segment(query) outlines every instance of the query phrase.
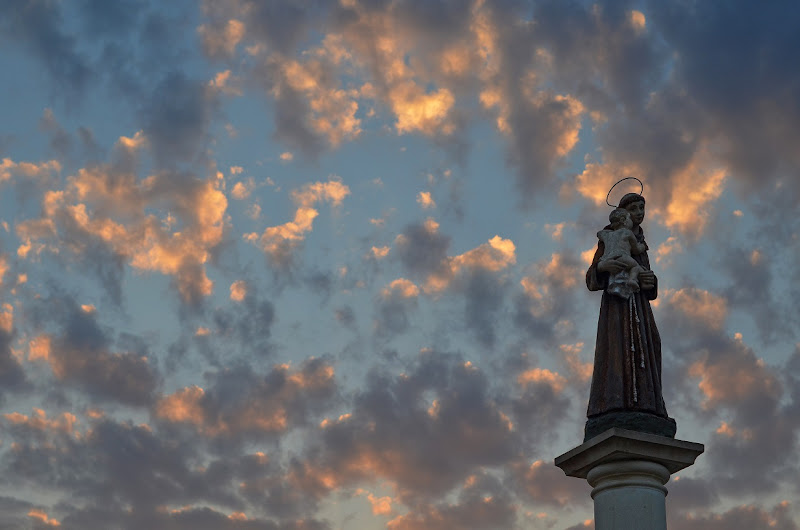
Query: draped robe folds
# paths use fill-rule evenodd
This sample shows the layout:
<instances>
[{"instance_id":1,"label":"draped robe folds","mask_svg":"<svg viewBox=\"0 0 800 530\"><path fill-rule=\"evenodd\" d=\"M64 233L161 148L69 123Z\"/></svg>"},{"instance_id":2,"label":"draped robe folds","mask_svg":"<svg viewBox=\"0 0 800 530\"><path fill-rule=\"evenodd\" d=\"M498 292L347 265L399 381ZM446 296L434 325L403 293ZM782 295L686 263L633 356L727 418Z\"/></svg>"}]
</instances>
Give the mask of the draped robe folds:
<instances>
[{"instance_id":1,"label":"draped robe folds","mask_svg":"<svg viewBox=\"0 0 800 530\"><path fill-rule=\"evenodd\" d=\"M621 411L634 411L669 418L662 395L661 376L661 341L649 302L657 298L657 285L650 289L643 289L631 295L634 302L606 292L609 274L597 270L597 265L604 252L604 244L600 241L592 263L586 274L587 287L591 291L603 290L598 324L592 381L587 413L589 420L605 414ZM651 270L647 252L631 256L646 270ZM640 227L635 227L634 232L639 243L644 243L644 234Z\"/></svg>"}]
</instances>

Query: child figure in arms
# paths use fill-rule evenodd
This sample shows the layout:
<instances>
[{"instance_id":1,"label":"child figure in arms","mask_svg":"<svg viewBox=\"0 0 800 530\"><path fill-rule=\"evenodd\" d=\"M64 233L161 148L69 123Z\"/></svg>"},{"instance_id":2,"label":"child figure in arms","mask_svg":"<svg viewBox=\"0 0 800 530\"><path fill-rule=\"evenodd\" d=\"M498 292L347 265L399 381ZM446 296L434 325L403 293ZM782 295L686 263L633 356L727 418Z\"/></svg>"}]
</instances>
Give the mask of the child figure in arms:
<instances>
[{"instance_id":1,"label":"child figure in arms","mask_svg":"<svg viewBox=\"0 0 800 530\"><path fill-rule=\"evenodd\" d=\"M610 213L609 218L610 226L598 232L597 237L604 245L604 252L599 262L613 259L626 265L626 268L609 278L608 287L608 292L627 299L631 293L640 291L638 279L638 274L644 270L631 255L644 253L647 249L646 244L639 244L632 230L633 222L629 212L623 208L617 208Z\"/></svg>"}]
</instances>

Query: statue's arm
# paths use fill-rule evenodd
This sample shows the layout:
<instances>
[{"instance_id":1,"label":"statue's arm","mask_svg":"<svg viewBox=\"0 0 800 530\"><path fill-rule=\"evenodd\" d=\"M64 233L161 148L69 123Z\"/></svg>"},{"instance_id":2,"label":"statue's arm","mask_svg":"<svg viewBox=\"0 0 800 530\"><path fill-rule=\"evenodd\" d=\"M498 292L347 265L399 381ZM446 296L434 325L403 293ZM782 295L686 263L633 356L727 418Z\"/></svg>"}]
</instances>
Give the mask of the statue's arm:
<instances>
[{"instance_id":1,"label":"statue's arm","mask_svg":"<svg viewBox=\"0 0 800 530\"><path fill-rule=\"evenodd\" d=\"M646 270L639 273L639 282L642 289L642 293L647 300L654 300L657 298L658 288L658 280L655 274L649 268L649 259L645 259L646 263ZM646 252L643 256L647 257Z\"/></svg>"},{"instance_id":2,"label":"statue's arm","mask_svg":"<svg viewBox=\"0 0 800 530\"><path fill-rule=\"evenodd\" d=\"M604 252L604 244L602 240L600 240L592 262L586 274L586 282L587 288L591 291L605 290L608 280L608 273L606 272L598 271L597 265Z\"/></svg>"},{"instance_id":3,"label":"statue's arm","mask_svg":"<svg viewBox=\"0 0 800 530\"><path fill-rule=\"evenodd\" d=\"M655 300L657 297L658 285L658 281L657 277L653 274L653 287L649 289L643 289L643 293L646 299L651 300Z\"/></svg>"},{"instance_id":4,"label":"statue's arm","mask_svg":"<svg viewBox=\"0 0 800 530\"><path fill-rule=\"evenodd\" d=\"M641 254L647 251L648 249L647 245L643 242L644 243L639 243L632 231L628 236L628 240L631 246L631 254Z\"/></svg>"}]
</instances>

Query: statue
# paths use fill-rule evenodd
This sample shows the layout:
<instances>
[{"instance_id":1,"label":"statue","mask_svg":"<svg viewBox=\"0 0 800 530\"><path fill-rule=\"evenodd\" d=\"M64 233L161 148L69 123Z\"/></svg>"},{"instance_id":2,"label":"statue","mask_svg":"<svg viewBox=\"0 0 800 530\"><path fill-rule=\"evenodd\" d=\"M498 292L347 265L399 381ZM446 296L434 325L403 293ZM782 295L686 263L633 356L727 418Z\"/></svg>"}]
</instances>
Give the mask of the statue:
<instances>
[{"instance_id":1,"label":"statue","mask_svg":"<svg viewBox=\"0 0 800 530\"><path fill-rule=\"evenodd\" d=\"M609 260L615 260L627 267L614 274L610 274L607 289L609 293L628 299L633 292L639 291L638 274L644 270L631 255L644 253L647 249L645 243L639 243L632 231L633 223L629 212L622 208L617 208L610 213L609 218L610 226L597 233L598 238L603 245L604 251L598 262L604 264Z\"/></svg>"},{"instance_id":2,"label":"statue","mask_svg":"<svg viewBox=\"0 0 800 530\"><path fill-rule=\"evenodd\" d=\"M676 422L669 417L662 397L661 374L661 341L649 302L657 298L657 279L650 267L646 244L641 226L645 213L645 199L640 193L628 193L622 197L617 209L609 216L611 223L598 233L598 247L591 265L586 274L586 284L590 291L603 290L598 324L593 371L584 442L610 428L617 427L675 438Z\"/></svg>"}]
</instances>

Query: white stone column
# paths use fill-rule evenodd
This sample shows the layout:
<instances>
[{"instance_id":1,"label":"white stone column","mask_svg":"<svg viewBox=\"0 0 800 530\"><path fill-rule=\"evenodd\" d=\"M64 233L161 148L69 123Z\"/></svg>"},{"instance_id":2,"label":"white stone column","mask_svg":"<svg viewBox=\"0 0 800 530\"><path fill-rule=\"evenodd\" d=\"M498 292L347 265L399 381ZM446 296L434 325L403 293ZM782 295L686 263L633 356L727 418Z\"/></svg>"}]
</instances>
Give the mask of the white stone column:
<instances>
[{"instance_id":1,"label":"white stone column","mask_svg":"<svg viewBox=\"0 0 800 530\"><path fill-rule=\"evenodd\" d=\"M703 445L656 435L616 428L612 428L556 458L555 463L569 476L586 479L593 488L591 495L594 501L595 530L666 530L666 509L667 483L671 474L692 465L697 457L704 451Z\"/></svg>"}]
</instances>

